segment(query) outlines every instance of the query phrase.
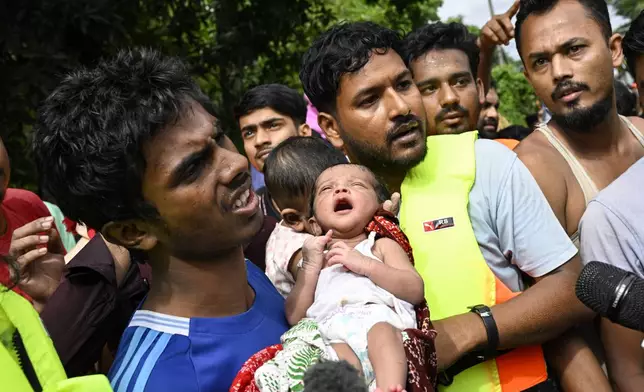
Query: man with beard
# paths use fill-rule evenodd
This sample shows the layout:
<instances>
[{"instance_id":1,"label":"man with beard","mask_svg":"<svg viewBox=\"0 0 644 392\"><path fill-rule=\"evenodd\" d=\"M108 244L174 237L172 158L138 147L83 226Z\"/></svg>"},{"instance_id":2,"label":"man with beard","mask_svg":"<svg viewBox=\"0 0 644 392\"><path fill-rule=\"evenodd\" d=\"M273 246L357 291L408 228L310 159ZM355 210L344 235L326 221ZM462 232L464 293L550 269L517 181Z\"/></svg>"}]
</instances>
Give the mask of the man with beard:
<instances>
[{"instance_id":1,"label":"man with beard","mask_svg":"<svg viewBox=\"0 0 644 392\"><path fill-rule=\"evenodd\" d=\"M498 131L499 119L499 113L498 111L500 102L496 87L496 83L493 79L490 83L490 87L487 93L479 114L479 120L477 126L478 131L493 133Z\"/></svg>"},{"instance_id":2,"label":"man with beard","mask_svg":"<svg viewBox=\"0 0 644 392\"><path fill-rule=\"evenodd\" d=\"M55 229L54 221L42 200L35 194L26 190L8 188L11 171L9 156L1 138L0 141L0 255L8 255L14 230L36 219L46 217L49 226L46 231L50 234L47 240L54 249L64 253L64 249ZM11 283L9 272L5 263L0 263L0 283L26 297L31 299L26 293Z\"/></svg>"},{"instance_id":3,"label":"man with beard","mask_svg":"<svg viewBox=\"0 0 644 392\"><path fill-rule=\"evenodd\" d=\"M639 94L639 105L642 112L644 113L644 10L642 10L637 18L632 21L628 31L624 36L623 45L624 54L629 70L637 85Z\"/></svg>"},{"instance_id":4,"label":"man with beard","mask_svg":"<svg viewBox=\"0 0 644 392\"><path fill-rule=\"evenodd\" d=\"M538 182L559 221L575 244L579 246L579 222L588 204L600 191L611 183L644 155L644 137L639 129L644 129L644 121L636 117L626 118L618 115L615 99L613 69L621 65L623 60L621 35L612 33L606 1L601 0L522 1L515 27L517 47L525 68L525 75L553 116L547 124L540 126L520 144L516 151ZM616 371L607 353L609 373Z\"/></svg>"},{"instance_id":5,"label":"man with beard","mask_svg":"<svg viewBox=\"0 0 644 392\"><path fill-rule=\"evenodd\" d=\"M153 283L147 296L125 330L109 378L115 391L228 391L234 377L246 360L259 350L277 343L288 327L284 312L284 301L262 271L244 258L242 246L250 240L262 226L263 216L259 210L258 199L252 190L248 162L233 146L223 132L209 102L180 61L149 50L121 51L115 58L102 61L93 69L80 69L67 76L42 105L34 138L34 148L44 187L57 201L70 218L97 229L110 242L145 253L151 267Z\"/></svg>"},{"instance_id":6,"label":"man with beard","mask_svg":"<svg viewBox=\"0 0 644 392\"><path fill-rule=\"evenodd\" d=\"M544 359L539 345L556 337L591 314L575 297L574 288L580 267L577 251L562 229L534 179L512 151L492 141L477 140L473 132L426 137L426 119L421 95L401 57L400 35L371 22L340 24L319 37L305 55L300 75L306 94L319 110L319 124L332 144L346 152L352 161L368 166L386 183L390 191L402 191L401 224L412 244L416 266L425 282L425 292L435 323L439 367L447 370L440 378L450 391L490 390L525 390L539 385L540 390L549 390ZM434 92L436 83L459 87L475 84L467 55L451 48L449 54L465 63L463 72L428 83L429 92ZM442 117L445 131L456 131L466 123L475 124L479 114L467 116L453 103ZM521 273L535 278L536 284L526 289ZM474 89L470 99L477 100L478 92ZM428 121L432 125L435 120L436 110Z\"/></svg>"}]
</instances>

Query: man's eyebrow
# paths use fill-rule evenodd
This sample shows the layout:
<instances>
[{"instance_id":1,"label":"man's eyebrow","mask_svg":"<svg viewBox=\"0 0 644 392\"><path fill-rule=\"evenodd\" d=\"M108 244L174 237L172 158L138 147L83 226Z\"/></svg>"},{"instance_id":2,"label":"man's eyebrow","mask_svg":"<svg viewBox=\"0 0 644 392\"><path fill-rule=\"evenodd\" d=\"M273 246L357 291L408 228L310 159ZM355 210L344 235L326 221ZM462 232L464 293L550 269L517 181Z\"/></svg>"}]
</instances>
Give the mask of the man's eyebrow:
<instances>
[{"instance_id":1,"label":"man's eyebrow","mask_svg":"<svg viewBox=\"0 0 644 392\"><path fill-rule=\"evenodd\" d=\"M177 165L173 169L170 176L169 188L176 188L184 179L188 173L191 167L198 164L202 161L207 158L211 155L213 151L213 147L211 143L207 143L202 149L197 151L193 152L187 156Z\"/></svg>"},{"instance_id":2,"label":"man's eyebrow","mask_svg":"<svg viewBox=\"0 0 644 392\"><path fill-rule=\"evenodd\" d=\"M568 48L575 45L587 41L581 37L573 37L561 44L556 47L556 51L560 51L561 49ZM528 57L533 60L539 58L546 57L551 54L548 50L539 52L530 53Z\"/></svg>"},{"instance_id":3,"label":"man's eyebrow","mask_svg":"<svg viewBox=\"0 0 644 392\"><path fill-rule=\"evenodd\" d=\"M264 120L260 122L261 127L265 127L271 124L272 123L280 121L283 121L283 119L279 117L273 117Z\"/></svg>"},{"instance_id":4,"label":"man's eyebrow","mask_svg":"<svg viewBox=\"0 0 644 392\"><path fill-rule=\"evenodd\" d=\"M411 77L411 71L408 69L406 69L402 71L396 76L395 80L398 81L405 78L410 77Z\"/></svg>"}]
</instances>

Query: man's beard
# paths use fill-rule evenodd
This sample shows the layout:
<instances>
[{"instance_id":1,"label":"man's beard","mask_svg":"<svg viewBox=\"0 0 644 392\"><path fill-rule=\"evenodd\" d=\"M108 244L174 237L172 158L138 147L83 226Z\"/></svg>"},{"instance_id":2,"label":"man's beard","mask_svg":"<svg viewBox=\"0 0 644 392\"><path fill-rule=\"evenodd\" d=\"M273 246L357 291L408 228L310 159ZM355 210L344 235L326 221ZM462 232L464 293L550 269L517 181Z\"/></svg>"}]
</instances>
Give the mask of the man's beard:
<instances>
[{"instance_id":1,"label":"man's beard","mask_svg":"<svg viewBox=\"0 0 644 392\"><path fill-rule=\"evenodd\" d=\"M405 123L413 120L418 122L420 128L424 125L417 117L412 115L411 117L404 117L387 132L384 146L378 146L366 141L360 141L349 136L349 133L341 129L341 135L343 140L351 154L357 161L357 163L367 167L379 175L396 175L403 174L421 162L425 158L427 151L426 142L422 140L422 152L414 156L408 156L401 158L396 158L392 157L392 151L391 147L396 135L396 130L399 126L398 123Z\"/></svg>"},{"instance_id":2,"label":"man's beard","mask_svg":"<svg viewBox=\"0 0 644 392\"><path fill-rule=\"evenodd\" d=\"M552 120L565 131L571 131L579 133L588 133L592 131L595 126L605 120L613 106L613 91L611 90L605 97L588 107L573 108L570 112L564 114L552 113Z\"/></svg>"},{"instance_id":3,"label":"man's beard","mask_svg":"<svg viewBox=\"0 0 644 392\"><path fill-rule=\"evenodd\" d=\"M494 118L490 117L485 117L479 121L477 128L480 131L484 130L487 125L495 127L493 132L498 131L498 120Z\"/></svg>"}]
</instances>

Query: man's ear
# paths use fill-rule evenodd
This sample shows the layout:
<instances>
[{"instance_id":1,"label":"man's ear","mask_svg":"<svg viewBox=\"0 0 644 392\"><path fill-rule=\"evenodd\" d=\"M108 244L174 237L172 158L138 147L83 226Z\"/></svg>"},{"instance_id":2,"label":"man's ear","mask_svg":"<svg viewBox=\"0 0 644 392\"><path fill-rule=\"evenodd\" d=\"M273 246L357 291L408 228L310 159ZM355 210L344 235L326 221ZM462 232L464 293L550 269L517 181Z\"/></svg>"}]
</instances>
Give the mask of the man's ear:
<instances>
[{"instance_id":1,"label":"man's ear","mask_svg":"<svg viewBox=\"0 0 644 392\"><path fill-rule=\"evenodd\" d=\"M300 125L298 129L298 136L310 137L312 134L312 130L308 124L304 123L305 124Z\"/></svg>"},{"instance_id":2,"label":"man's ear","mask_svg":"<svg viewBox=\"0 0 644 392\"><path fill-rule=\"evenodd\" d=\"M102 227L101 232L108 241L126 248L148 251L155 247L158 241L157 235L151 233L150 226L138 220L127 220L129 221L109 222Z\"/></svg>"},{"instance_id":3,"label":"man's ear","mask_svg":"<svg viewBox=\"0 0 644 392\"><path fill-rule=\"evenodd\" d=\"M321 112L318 115L318 122L322 130L331 144L338 149L344 150L344 143L340 135L339 129L339 125L335 118L331 115L327 113Z\"/></svg>"},{"instance_id":4,"label":"man's ear","mask_svg":"<svg viewBox=\"0 0 644 392\"><path fill-rule=\"evenodd\" d=\"M292 229L297 232L305 232L306 228L306 220L299 211L292 208L286 208L281 211L281 215L283 220L286 225Z\"/></svg>"},{"instance_id":5,"label":"man's ear","mask_svg":"<svg viewBox=\"0 0 644 392\"><path fill-rule=\"evenodd\" d=\"M623 38L621 34L616 33L610 37L608 44L612 54L612 63L614 68L617 68L621 66L624 60L624 56L622 44Z\"/></svg>"},{"instance_id":6,"label":"man's ear","mask_svg":"<svg viewBox=\"0 0 644 392\"><path fill-rule=\"evenodd\" d=\"M477 77L476 81L477 91L479 99L479 102L482 106L485 102L486 98L486 94L484 85L481 79Z\"/></svg>"},{"instance_id":7,"label":"man's ear","mask_svg":"<svg viewBox=\"0 0 644 392\"><path fill-rule=\"evenodd\" d=\"M314 216L308 219L308 227L307 232L315 236L319 236L323 235L322 230Z\"/></svg>"}]
</instances>

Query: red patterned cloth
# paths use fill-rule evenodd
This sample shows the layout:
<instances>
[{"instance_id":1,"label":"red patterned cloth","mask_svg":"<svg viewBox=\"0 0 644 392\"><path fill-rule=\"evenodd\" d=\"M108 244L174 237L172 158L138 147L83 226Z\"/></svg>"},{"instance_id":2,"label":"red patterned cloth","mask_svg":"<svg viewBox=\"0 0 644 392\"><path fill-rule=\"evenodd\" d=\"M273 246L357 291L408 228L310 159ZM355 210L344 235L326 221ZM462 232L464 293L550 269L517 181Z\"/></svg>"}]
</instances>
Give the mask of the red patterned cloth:
<instances>
[{"instance_id":1,"label":"red patterned cloth","mask_svg":"<svg viewBox=\"0 0 644 392\"><path fill-rule=\"evenodd\" d=\"M426 301L424 301L415 307L417 320L418 328L405 330L409 338L404 343L408 366L407 392L435 392L437 387L438 364L434 341L436 334L430 319L430 313ZM407 254L412 264L414 264L413 252L408 239L399 227L397 220L394 215L381 209L366 228L366 232L376 232L378 237L387 237L397 242Z\"/></svg>"},{"instance_id":2,"label":"red patterned cloth","mask_svg":"<svg viewBox=\"0 0 644 392\"><path fill-rule=\"evenodd\" d=\"M232 392L260 392L254 380L254 375L258 368L262 366L265 363L274 358L277 353L282 350L282 344L277 344L264 349L254 355L248 360L245 363L233 381L229 391Z\"/></svg>"},{"instance_id":3,"label":"red patterned cloth","mask_svg":"<svg viewBox=\"0 0 644 392\"><path fill-rule=\"evenodd\" d=\"M430 314L426 301L415 307L417 320L418 328L405 330L409 338L404 343L408 366L407 392L435 392L437 388L437 357L434 342L436 333L429 318ZM275 345L261 351L249 359L240 370L231 387L229 392L260 392L254 381L254 375L256 370L271 359L282 349L281 345ZM366 232L377 232L377 238L387 237L397 242L405 251L413 265L414 261L411 246L406 236L399 227L395 215L381 209L365 229Z\"/></svg>"}]
</instances>

